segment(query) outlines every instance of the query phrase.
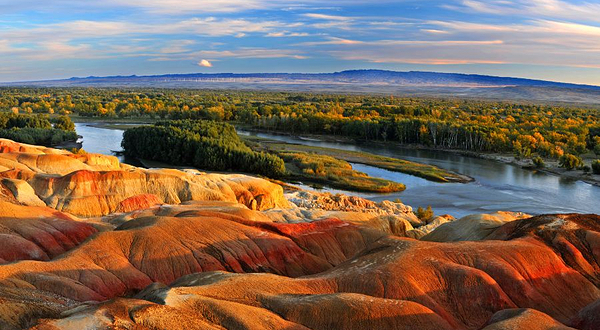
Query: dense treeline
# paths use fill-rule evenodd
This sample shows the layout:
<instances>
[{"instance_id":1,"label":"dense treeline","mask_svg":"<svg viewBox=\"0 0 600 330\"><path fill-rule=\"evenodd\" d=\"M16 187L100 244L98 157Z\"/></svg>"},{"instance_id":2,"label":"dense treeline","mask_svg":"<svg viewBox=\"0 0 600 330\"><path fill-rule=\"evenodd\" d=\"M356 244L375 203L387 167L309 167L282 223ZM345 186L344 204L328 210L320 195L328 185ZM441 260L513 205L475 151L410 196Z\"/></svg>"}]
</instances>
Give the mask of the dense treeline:
<instances>
[{"instance_id":1,"label":"dense treeline","mask_svg":"<svg viewBox=\"0 0 600 330\"><path fill-rule=\"evenodd\" d=\"M66 141L73 141L77 140L77 136L74 124L68 116L61 116L51 119L46 115L26 115L11 113L0 113L0 138L5 138L24 143L50 146L59 144Z\"/></svg>"},{"instance_id":2,"label":"dense treeline","mask_svg":"<svg viewBox=\"0 0 600 330\"><path fill-rule=\"evenodd\" d=\"M415 143L437 148L452 148L471 151L512 152L523 159L538 156L558 159L566 154L580 155L590 151L600 152L600 113L599 109L556 105L540 105L468 100L350 95L302 94L267 92L237 92L155 89L62 89L58 88L18 89L0 89L0 108L23 113L59 113L95 117L185 119L204 119L242 123L262 129L295 133L311 133L337 135L363 140L393 141L411 144Z\"/></svg>"},{"instance_id":3,"label":"dense treeline","mask_svg":"<svg viewBox=\"0 0 600 330\"><path fill-rule=\"evenodd\" d=\"M201 120L158 121L154 126L146 126L129 129L124 133L122 144L127 156L161 161L173 164L189 165L208 170L227 171L240 171L264 175L271 177L279 177L285 173L285 166L283 160L274 155L262 152L256 152L246 146L237 134L233 126L228 124Z\"/></svg>"}]
</instances>

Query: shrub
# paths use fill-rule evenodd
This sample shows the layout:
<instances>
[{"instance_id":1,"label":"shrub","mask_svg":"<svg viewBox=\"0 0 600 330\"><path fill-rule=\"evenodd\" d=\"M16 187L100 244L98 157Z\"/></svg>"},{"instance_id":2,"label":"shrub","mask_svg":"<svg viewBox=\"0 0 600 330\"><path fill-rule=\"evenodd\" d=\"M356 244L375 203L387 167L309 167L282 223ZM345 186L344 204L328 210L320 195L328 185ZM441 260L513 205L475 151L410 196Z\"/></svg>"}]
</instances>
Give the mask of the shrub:
<instances>
[{"instance_id":1,"label":"shrub","mask_svg":"<svg viewBox=\"0 0 600 330\"><path fill-rule=\"evenodd\" d=\"M74 125L72 130L53 129L50 119L45 115L36 115L7 113L0 113L0 138L7 138L22 143L44 145L49 146L59 144L66 141L74 141L78 138L74 130ZM69 117L60 120L65 123L72 123Z\"/></svg>"},{"instance_id":2,"label":"shrub","mask_svg":"<svg viewBox=\"0 0 600 330\"><path fill-rule=\"evenodd\" d=\"M592 163L592 170L594 174L600 174L600 160L594 160Z\"/></svg>"},{"instance_id":3,"label":"shrub","mask_svg":"<svg viewBox=\"0 0 600 330\"><path fill-rule=\"evenodd\" d=\"M82 148L73 148L68 151L70 151L74 154L83 155L88 154L87 151L86 151Z\"/></svg>"},{"instance_id":4,"label":"shrub","mask_svg":"<svg viewBox=\"0 0 600 330\"><path fill-rule=\"evenodd\" d=\"M581 166L583 167L581 168L585 174L588 174L591 170L590 166L586 165L583 165L585 166Z\"/></svg>"},{"instance_id":5,"label":"shrub","mask_svg":"<svg viewBox=\"0 0 600 330\"><path fill-rule=\"evenodd\" d=\"M564 168L569 171L583 166L583 162L581 158L571 154L566 154L562 156L561 156L559 160L559 166Z\"/></svg>"},{"instance_id":6,"label":"shrub","mask_svg":"<svg viewBox=\"0 0 600 330\"><path fill-rule=\"evenodd\" d=\"M431 221L433 219L434 213L431 206L429 206L425 209L421 208L423 207L418 207L417 212L417 217L421 220L427 222Z\"/></svg>"},{"instance_id":7,"label":"shrub","mask_svg":"<svg viewBox=\"0 0 600 330\"><path fill-rule=\"evenodd\" d=\"M74 132L70 132L54 129L32 128L12 128L10 129L0 129L0 138L10 139L21 143L51 146L67 141L75 141L78 135Z\"/></svg>"},{"instance_id":8,"label":"shrub","mask_svg":"<svg viewBox=\"0 0 600 330\"><path fill-rule=\"evenodd\" d=\"M543 159L541 157L537 156L538 157L533 158L533 163L536 168L540 169L545 167L545 163Z\"/></svg>"}]
</instances>

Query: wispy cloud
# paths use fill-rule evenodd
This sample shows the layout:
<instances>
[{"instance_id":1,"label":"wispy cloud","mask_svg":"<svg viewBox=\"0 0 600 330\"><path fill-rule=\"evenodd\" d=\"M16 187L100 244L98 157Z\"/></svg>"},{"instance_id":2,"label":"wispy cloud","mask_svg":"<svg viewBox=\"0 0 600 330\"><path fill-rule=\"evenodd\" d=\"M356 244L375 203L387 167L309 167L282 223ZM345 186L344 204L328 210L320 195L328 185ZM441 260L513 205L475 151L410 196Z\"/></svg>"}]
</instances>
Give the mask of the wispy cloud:
<instances>
[{"instance_id":1,"label":"wispy cloud","mask_svg":"<svg viewBox=\"0 0 600 330\"><path fill-rule=\"evenodd\" d=\"M489 1L469 0L463 0L462 5L467 8L478 12L499 15L521 15L528 13L533 16L560 19L569 19L584 20L592 22L600 22L600 3L594 2L579 2L575 3L567 1L557 0L493 0Z\"/></svg>"},{"instance_id":2,"label":"wispy cloud","mask_svg":"<svg viewBox=\"0 0 600 330\"><path fill-rule=\"evenodd\" d=\"M423 37L433 37L429 40L375 40L356 42L342 42L346 39L332 39L311 44L304 43L305 46L319 46L332 56L346 60L359 60L377 63L399 63L437 65L494 64L511 64L584 67L595 68L600 67L600 28L595 26L546 20L535 20L517 24L500 25L454 21L429 21L422 24L432 26L435 31L444 31L440 33L431 33L425 29Z\"/></svg>"},{"instance_id":3,"label":"wispy cloud","mask_svg":"<svg viewBox=\"0 0 600 330\"><path fill-rule=\"evenodd\" d=\"M22 0L18 1L0 0L0 80L15 67L24 68L23 72L47 72L48 76L61 73L57 70L76 58L79 72L99 75L109 68L114 68L115 73L138 70L169 72L174 69L183 72L194 70L203 59L210 63L216 63L224 71L257 71L248 66L249 61L269 70L288 71L307 71L314 63L320 68L342 69L357 65L393 68L436 69L441 66L492 68L518 64L522 67L600 68L600 2L590 0L422 0L384 0L368 3L357 0L338 0L334 6L323 0L220 0L112 0L100 1L58 0L46 1Z\"/></svg>"},{"instance_id":4,"label":"wispy cloud","mask_svg":"<svg viewBox=\"0 0 600 330\"><path fill-rule=\"evenodd\" d=\"M351 17L332 15L323 14L315 13L309 13L302 15L309 18L324 20L337 21L350 21L354 19Z\"/></svg>"},{"instance_id":5,"label":"wispy cloud","mask_svg":"<svg viewBox=\"0 0 600 330\"><path fill-rule=\"evenodd\" d=\"M302 32L304 33L296 32L283 31L279 32L272 32L267 34L266 36L269 37L307 37L311 35L308 33Z\"/></svg>"},{"instance_id":6,"label":"wispy cloud","mask_svg":"<svg viewBox=\"0 0 600 330\"><path fill-rule=\"evenodd\" d=\"M277 58L283 58L304 59L308 58L308 56L300 52L294 50L280 49L252 48L243 48L234 50L213 51L211 50L194 52L190 55L198 57L204 56L214 58L256 58L260 59Z\"/></svg>"}]
</instances>

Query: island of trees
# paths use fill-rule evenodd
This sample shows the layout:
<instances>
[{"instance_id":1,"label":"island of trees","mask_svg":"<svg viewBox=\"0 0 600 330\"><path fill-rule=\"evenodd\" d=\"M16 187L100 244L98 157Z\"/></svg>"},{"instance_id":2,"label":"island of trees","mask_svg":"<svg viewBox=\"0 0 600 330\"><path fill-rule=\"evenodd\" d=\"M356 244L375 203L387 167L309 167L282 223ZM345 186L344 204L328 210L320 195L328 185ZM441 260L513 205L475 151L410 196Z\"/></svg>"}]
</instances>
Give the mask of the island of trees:
<instances>
[{"instance_id":1,"label":"island of trees","mask_svg":"<svg viewBox=\"0 0 600 330\"><path fill-rule=\"evenodd\" d=\"M191 165L202 169L220 171L239 171L259 174L271 177L281 177L285 172L285 166L282 159L269 153L252 151L238 136L234 127L226 123L200 120L180 120L176 121L163 121L155 123L154 126L145 126L129 129L124 134L122 145L127 156L160 161L173 164Z\"/></svg>"}]
</instances>

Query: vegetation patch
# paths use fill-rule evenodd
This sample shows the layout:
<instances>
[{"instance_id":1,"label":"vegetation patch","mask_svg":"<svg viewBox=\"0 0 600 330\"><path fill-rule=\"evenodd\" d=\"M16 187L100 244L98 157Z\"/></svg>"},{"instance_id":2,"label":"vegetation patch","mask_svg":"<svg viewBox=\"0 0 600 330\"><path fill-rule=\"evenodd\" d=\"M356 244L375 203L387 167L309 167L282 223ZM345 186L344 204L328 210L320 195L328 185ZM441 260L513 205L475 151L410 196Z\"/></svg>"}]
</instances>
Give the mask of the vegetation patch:
<instances>
[{"instance_id":1,"label":"vegetation patch","mask_svg":"<svg viewBox=\"0 0 600 330\"><path fill-rule=\"evenodd\" d=\"M364 152L343 150L294 144L282 143L275 141L264 139L255 139L250 138L252 142L269 151L280 153L284 151L289 152L306 153L310 153L328 156L348 162L363 164L388 170L412 175L436 182L467 182L471 180L470 178L433 166L390 157L376 155Z\"/></svg>"},{"instance_id":2,"label":"vegetation patch","mask_svg":"<svg viewBox=\"0 0 600 330\"><path fill-rule=\"evenodd\" d=\"M314 153L281 151L277 153L285 162L288 176L292 179L321 184L325 184L331 187L345 190L356 191L384 193L396 192L406 190L403 184L384 179L371 177L364 173L353 170L352 166L348 162L324 155Z\"/></svg>"},{"instance_id":3,"label":"vegetation patch","mask_svg":"<svg viewBox=\"0 0 600 330\"><path fill-rule=\"evenodd\" d=\"M201 120L179 120L175 121L160 121L151 126L134 127L125 131L122 145L127 156L159 161L177 165L188 165L207 170L244 172L262 175L271 178L282 178L326 185L334 188L357 191L387 193L405 190L404 185L392 181L370 177L363 173L353 170L351 165L345 161L322 155L300 152L274 152L264 149L258 144L250 144L253 148L247 145L237 134L234 127L225 123Z\"/></svg>"},{"instance_id":4,"label":"vegetation patch","mask_svg":"<svg viewBox=\"0 0 600 330\"><path fill-rule=\"evenodd\" d=\"M264 152L256 152L244 144L231 125L212 121L192 120L182 120L180 121L167 121L159 122L152 126L135 127L127 130L124 134L122 145L127 156L159 161L180 165L189 165L208 170L223 171L239 171L263 175L276 178L285 175L285 167L283 161L277 156Z\"/></svg>"},{"instance_id":5,"label":"vegetation patch","mask_svg":"<svg viewBox=\"0 0 600 330\"><path fill-rule=\"evenodd\" d=\"M51 120L47 115L20 114L10 113L0 113L0 138L4 138L23 143L49 146L53 146L68 141L77 141L77 136L73 122L66 116L60 116Z\"/></svg>"},{"instance_id":6,"label":"vegetation patch","mask_svg":"<svg viewBox=\"0 0 600 330\"><path fill-rule=\"evenodd\" d=\"M511 153L521 160L539 156L546 160L557 160L566 154L578 156L593 152L600 154L600 116L597 109L583 106L567 106L560 104L541 105L515 102L353 95L238 91L209 91L149 88L128 89L46 88L0 88L0 108L18 113L69 114L96 121L98 117L103 120L154 121L160 119L200 119L239 123L257 129L296 134L317 134L349 138L364 141L387 141L405 144L418 144L433 148L458 150L474 152Z\"/></svg>"}]
</instances>

